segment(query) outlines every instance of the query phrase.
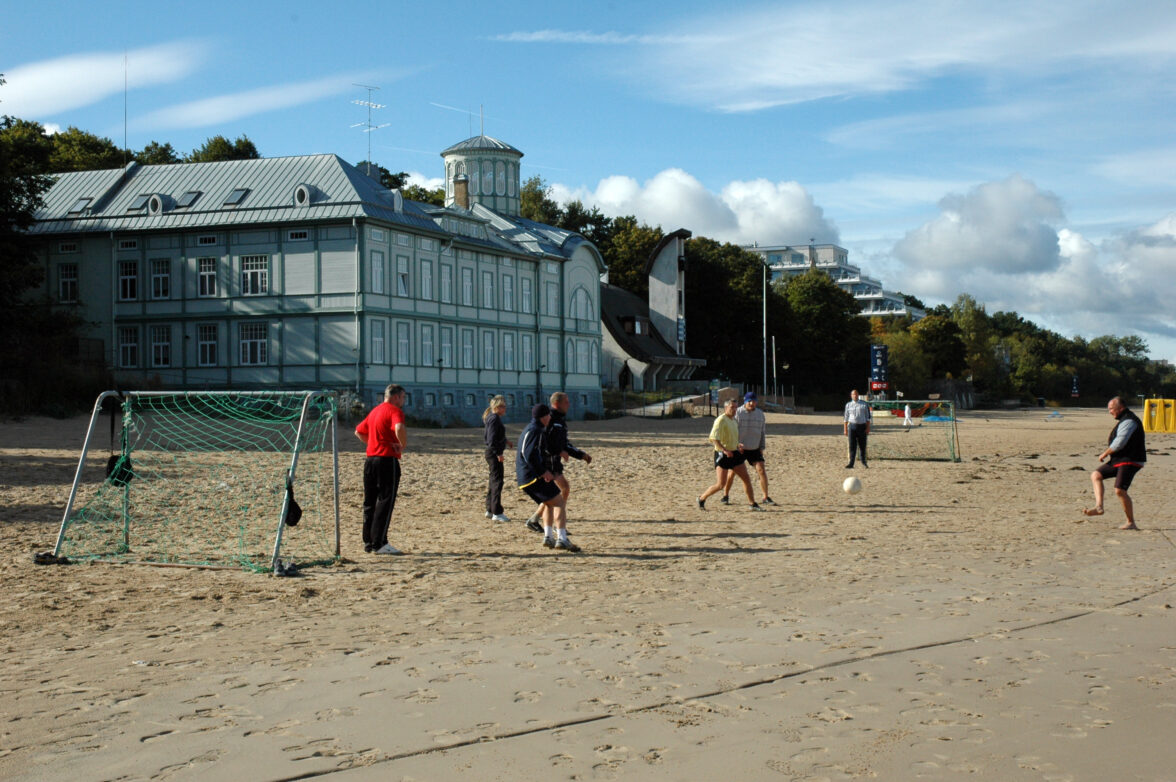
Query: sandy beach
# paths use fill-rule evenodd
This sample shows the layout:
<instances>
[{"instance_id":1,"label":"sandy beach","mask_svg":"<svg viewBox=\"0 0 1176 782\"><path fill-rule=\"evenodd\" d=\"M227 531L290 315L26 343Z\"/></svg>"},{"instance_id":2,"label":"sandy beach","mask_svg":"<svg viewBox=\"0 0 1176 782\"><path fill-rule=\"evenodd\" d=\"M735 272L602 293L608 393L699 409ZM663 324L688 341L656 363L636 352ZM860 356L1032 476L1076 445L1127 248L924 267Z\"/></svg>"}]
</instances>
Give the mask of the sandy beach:
<instances>
[{"instance_id":1,"label":"sandy beach","mask_svg":"<svg viewBox=\"0 0 1176 782\"><path fill-rule=\"evenodd\" d=\"M583 780L607 779L856 780L1176 780L1176 494L1176 435L1149 435L1149 462L1131 488L1141 532L1121 532L1122 510L1111 494L1103 518L1085 518L1092 469L1113 422L1102 408L960 413L960 461L882 461L857 470L863 493L847 496L840 415L769 415L767 466L776 507L752 514L736 488L731 506L695 507L694 498L714 479L707 442L710 418L572 422L572 440L595 457L591 465L573 462L569 529L583 554L552 552L521 524L531 509L508 483L505 525L482 518L485 472L479 430L413 430L390 539L403 557L364 555L360 538L362 444L342 430L343 563L284 578L244 572L103 564L34 565L32 553L53 548L89 418L0 423L0 620L5 628L0 676L0 779L11 780Z\"/></svg>"}]
</instances>

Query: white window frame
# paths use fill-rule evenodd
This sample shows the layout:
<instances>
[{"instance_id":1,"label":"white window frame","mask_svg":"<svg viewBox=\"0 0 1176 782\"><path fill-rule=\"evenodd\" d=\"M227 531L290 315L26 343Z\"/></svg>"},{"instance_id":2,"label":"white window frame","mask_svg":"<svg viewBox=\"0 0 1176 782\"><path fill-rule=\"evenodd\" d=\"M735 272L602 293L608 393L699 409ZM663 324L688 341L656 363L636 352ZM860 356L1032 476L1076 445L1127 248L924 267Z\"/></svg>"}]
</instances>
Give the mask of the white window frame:
<instances>
[{"instance_id":1,"label":"white window frame","mask_svg":"<svg viewBox=\"0 0 1176 782\"><path fill-rule=\"evenodd\" d=\"M287 242L293 242L310 241L310 233L308 229L292 229L287 232Z\"/></svg>"},{"instance_id":2,"label":"white window frame","mask_svg":"<svg viewBox=\"0 0 1176 782\"><path fill-rule=\"evenodd\" d=\"M506 274L502 279L502 310L509 312L514 311L514 277Z\"/></svg>"},{"instance_id":3,"label":"white window frame","mask_svg":"<svg viewBox=\"0 0 1176 782\"><path fill-rule=\"evenodd\" d=\"M58 296L59 303L68 304L77 303L78 299L79 268L77 263L64 263L57 266L59 287Z\"/></svg>"},{"instance_id":4,"label":"white window frame","mask_svg":"<svg viewBox=\"0 0 1176 782\"><path fill-rule=\"evenodd\" d=\"M269 264L269 255L245 255L240 257L241 279L241 295L246 296L260 296L269 294L268 282Z\"/></svg>"},{"instance_id":5,"label":"white window frame","mask_svg":"<svg viewBox=\"0 0 1176 782\"><path fill-rule=\"evenodd\" d=\"M546 355L545 368L547 372L556 372L559 370L560 352L560 347L558 343L558 338L549 335L546 339L546 346L545 357Z\"/></svg>"},{"instance_id":6,"label":"white window frame","mask_svg":"<svg viewBox=\"0 0 1176 782\"><path fill-rule=\"evenodd\" d=\"M454 367L453 342L454 331L452 327L440 326L440 360L442 368L450 368Z\"/></svg>"},{"instance_id":7,"label":"white window frame","mask_svg":"<svg viewBox=\"0 0 1176 782\"><path fill-rule=\"evenodd\" d=\"M119 261L119 301L137 301L138 261Z\"/></svg>"},{"instance_id":8,"label":"white window frame","mask_svg":"<svg viewBox=\"0 0 1176 782\"><path fill-rule=\"evenodd\" d=\"M473 306L473 269L469 267L461 267L461 306Z\"/></svg>"},{"instance_id":9,"label":"white window frame","mask_svg":"<svg viewBox=\"0 0 1176 782\"><path fill-rule=\"evenodd\" d=\"M385 292L384 287L385 267L384 262L384 253L379 250L372 250L370 253L370 279L372 292L376 294L382 294Z\"/></svg>"},{"instance_id":10,"label":"white window frame","mask_svg":"<svg viewBox=\"0 0 1176 782\"><path fill-rule=\"evenodd\" d=\"M396 280L396 295L402 297L411 297L411 282L409 272L409 268L410 260L408 256L402 255L397 255L396 260L397 267Z\"/></svg>"},{"instance_id":11,"label":"white window frame","mask_svg":"<svg viewBox=\"0 0 1176 782\"><path fill-rule=\"evenodd\" d=\"M452 264L443 264L440 264L440 278L439 282L440 286L439 294L439 298L442 303L452 303L453 299L453 287Z\"/></svg>"},{"instance_id":12,"label":"white window frame","mask_svg":"<svg viewBox=\"0 0 1176 782\"><path fill-rule=\"evenodd\" d=\"M474 330L469 328L463 328L461 331L462 368L467 369L474 368Z\"/></svg>"},{"instance_id":13,"label":"white window frame","mask_svg":"<svg viewBox=\"0 0 1176 782\"><path fill-rule=\"evenodd\" d=\"M423 300L431 300L434 298L433 289L433 266L432 261L422 259L420 271L420 298Z\"/></svg>"},{"instance_id":14,"label":"white window frame","mask_svg":"<svg viewBox=\"0 0 1176 782\"><path fill-rule=\"evenodd\" d=\"M496 333L488 330L483 332L482 359L482 369L495 369L495 365Z\"/></svg>"},{"instance_id":15,"label":"white window frame","mask_svg":"<svg viewBox=\"0 0 1176 782\"><path fill-rule=\"evenodd\" d=\"M527 314L533 314L532 282L531 279L527 277L522 277L520 283L520 312Z\"/></svg>"},{"instance_id":16,"label":"white window frame","mask_svg":"<svg viewBox=\"0 0 1176 782\"><path fill-rule=\"evenodd\" d=\"M381 365L386 363L385 328L385 324L383 320L373 320L370 324L371 328L370 343L370 361L372 364Z\"/></svg>"},{"instance_id":17,"label":"white window frame","mask_svg":"<svg viewBox=\"0 0 1176 782\"><path fill-rule=\"evenodd\" d=\"M171 367L171 327L167 325L151 325L149 329L151 344L151 366L156 368Z\"/></svg>"},{"instance_id":18,"label":"white window frame","mask_svg":"<svg viewBox=\"0 0 1176 782\"><path fill-rule=\"evenodd\" d=\"M434 326L430 324L421 324L421 331L420 362L421 366L435 366L434 351Z\"/></svg>"},{"instance_id":19,"label":"white window frame","mask_svg":"<svg viewBox=\"0 0 1176 782\"><path fill-rule=\"evenodd\" d=\"M199 324L197 328L197 364L201 367L213 367L217 365L218 353L218 326L214 324Z\"/></svg>"},{"instance_id":20,"label":"white window frame","mask_svg":"<svg viewBox=\"0 0 1176 782\"><path fill-rule=\"evenodd\" d=\"M217 259L213 257L197 257L198 285L197 298L211 298L217 296Z\"/></svg>"},{"instance_id":21,"label":"white window frame","mask_svg":"<svg viewBox=\"0 0 1176 782\"><path fill-rule=\"evenodd\" d=\"M502 333L501 364L503 370L512 371L515 369L514 333Z\"/></svg>"},{"instance_id":22,"label":"white window frame","mask_svg":"<svg viewBox=\"0 0 1176 782\"><path fill-rule=\"evenodd\" d=\"M534 361L534 344L532 334L523 333L520 339L520 369L523 371L534 371L535 366Z\"/></svg>"},{"instance_id":23,"label":"white window frame","mask_svg":"<svg viewBox=\"0 0 1176 782\"><path fill-rule=\"evenodd\" d=\"M264 366L268 364L268 322L242 322L239 327L239 353L241 366Z\"/></svg>"},{"instance_id":24,"label":"white window frame","mask_svg":"<svg viewBox=\"0 0 1176 782\"><path fill-rule=\"evenodd\" d=\"M139 364L139 329L135 327L119 327L118 331L119 339L119 368L137 368Z\"/></svg>"},{"instance_id":25,"label":"white window frame","mask_svg":"<svg viewBox=\"0 0 1176 782\"><path fill-rule=\"evenodd\" d=\"M170 298L171 265L170 259L151 259L151 300L166 300Z\"/></svg>"},{"instance_id":26,"label":"white window frame","mask_svg":"<svg viewBox=\"0 0 1176 782\"><path fill-rule=\"evenodd\" d=\"M402 321L396 323L397 353L397 366L408 366L412 364L411 355L411 324Z\"/></svg>"},{"instance_id":27,"label":"white window frame","mask_svg":"<svg viewBox=\"0 0 1176 782\"><path fill-rule=\"evenodd\" d=\"M544 314L551 316L556 316L560 314L559 301L559 289L557 283L548 281L545 285L545 310Z\"/></svg>"},{"instance_id":28,"label":"white window frame","mask_svg":"<svg viewBox=\"0 0 1176 782\"><path fill-rule=\"evenodd\" d=\"M494 287L494 273L490 271L484 271L482 275L481 304L482 308L496 308L496 300Z\"/></svg>"}]
</instances>

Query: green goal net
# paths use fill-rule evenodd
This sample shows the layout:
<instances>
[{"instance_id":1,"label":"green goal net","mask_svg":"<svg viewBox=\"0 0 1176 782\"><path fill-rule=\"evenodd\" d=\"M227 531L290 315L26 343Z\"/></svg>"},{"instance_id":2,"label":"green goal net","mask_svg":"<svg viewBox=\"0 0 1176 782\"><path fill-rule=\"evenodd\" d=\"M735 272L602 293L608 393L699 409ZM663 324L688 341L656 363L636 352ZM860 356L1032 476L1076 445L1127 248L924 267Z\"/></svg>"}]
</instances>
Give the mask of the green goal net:
<instances>
[{"instance_id":1,"label":"green goal net","mask_svg":"<svg viewBox=\"0 0 1176 782\"><path fill-rule=\"evenodd\" d=\"M55 549L56 557L288 572L292 566L330 563L339 558L338 469L335 396L326 392L111 392L102 393L95 405ZM110 415L110 454L108 459L101 444L102 416Z\"/></svg>"},{"instance_id":2,"label":"green goal net","mask_svg":"<svg viewBox=\"0 0 1176 782\"><path fill-rule=\"evenodd\" d=\"M870 459L960 461L960 456L954 403L943 400L871 400L872 421L868 443Z\"/></svg>"}]
</instances>

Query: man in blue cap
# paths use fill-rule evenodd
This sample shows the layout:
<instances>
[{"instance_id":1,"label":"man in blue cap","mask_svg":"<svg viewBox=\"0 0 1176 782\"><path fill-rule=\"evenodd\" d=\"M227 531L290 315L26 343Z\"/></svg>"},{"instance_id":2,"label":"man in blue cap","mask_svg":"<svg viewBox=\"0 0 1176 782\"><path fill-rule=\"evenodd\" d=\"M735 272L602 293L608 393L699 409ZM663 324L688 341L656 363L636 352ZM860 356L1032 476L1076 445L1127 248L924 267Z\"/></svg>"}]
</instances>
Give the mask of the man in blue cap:
<instances>
[{"instance_id":1,"label":"man in blue cap","mask_svg":"<svg viewBox=\"0 0 1176 782\"><path fill-rule=\"evenodd\" d=\"M552 458L559 458L559 454L552 454L549 447L546 429L551 420L551 410L541 402L532 408L532 420L524 429L519 439L516 454L516 475L519 488L541 506L541 518L544 535L543 546L576 553L582 549L568 539L566 527L566 501L551 469Z\"/></svg>"},{"instance_id":2,"label":"man in blue cap","mask_svg":"<svg viewBox=\"0 0 1176 782\"><path fill-rule=\"evenodd\" d=\"M775 505L769 494L765 463L763 452L766 446L766 421L763 411L759 409L757 395L753 390L744 394L744 404L736 411L735 418L739 431L739 449L748 465L754 465L763 494L760 505ZM734 478L733 471L728 477L721 500L721 504L729 504L729 494Z\"/></svg>"}]
</instances>

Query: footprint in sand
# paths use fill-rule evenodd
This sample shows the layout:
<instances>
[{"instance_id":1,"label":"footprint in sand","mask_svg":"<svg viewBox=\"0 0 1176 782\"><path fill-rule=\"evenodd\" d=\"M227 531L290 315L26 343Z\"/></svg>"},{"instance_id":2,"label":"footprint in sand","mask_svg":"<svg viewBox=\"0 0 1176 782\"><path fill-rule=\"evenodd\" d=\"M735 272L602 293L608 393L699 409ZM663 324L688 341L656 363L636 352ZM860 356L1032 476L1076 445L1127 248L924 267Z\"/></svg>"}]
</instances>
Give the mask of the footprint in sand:
<instances>
[{"instance_id":1,"label":"footprint in sand","mask_svg":"<svg viewBox=\"0 0 1176 782\"><path fill-rule=\"evenodd\" d=\"M519 703L534 703L538 701L542 698L542 692L536 691L516 691L514 698L514 702Z\"/></svg>"}]
</instances>

